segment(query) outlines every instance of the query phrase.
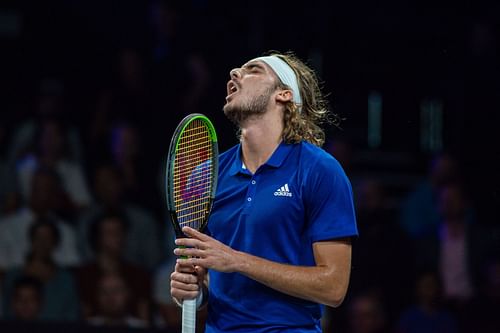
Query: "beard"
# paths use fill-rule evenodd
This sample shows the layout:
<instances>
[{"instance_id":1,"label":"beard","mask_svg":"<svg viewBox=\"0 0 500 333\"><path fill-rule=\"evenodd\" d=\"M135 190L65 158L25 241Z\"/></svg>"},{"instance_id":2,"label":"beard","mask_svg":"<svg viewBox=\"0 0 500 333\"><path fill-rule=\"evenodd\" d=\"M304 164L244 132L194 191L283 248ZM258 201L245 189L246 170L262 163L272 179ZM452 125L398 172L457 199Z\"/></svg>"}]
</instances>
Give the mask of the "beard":
<instances>
[{"instance_id":1,"label":"beard","mask_svg":"<svg viewBox=\"0 0 500 333\"><path fill-rule=\"evenodd\" d=\"M229 104L226 104L223 109L224 113L229 120L238 126L251 117L262 115L266 112L269 102L271 95L274 90L270 88L262 94L258 96L254 96L247 100L239 104L233 103L233 105Z\"/></svg>"}]
</instances>

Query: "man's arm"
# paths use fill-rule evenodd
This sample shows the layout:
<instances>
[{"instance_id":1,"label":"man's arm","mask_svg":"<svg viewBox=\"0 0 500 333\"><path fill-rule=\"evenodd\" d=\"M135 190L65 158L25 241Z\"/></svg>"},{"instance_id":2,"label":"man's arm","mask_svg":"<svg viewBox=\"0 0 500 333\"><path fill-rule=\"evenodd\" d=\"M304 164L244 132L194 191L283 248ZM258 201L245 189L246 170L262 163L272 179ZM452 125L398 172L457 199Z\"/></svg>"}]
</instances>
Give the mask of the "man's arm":
<instances>
[{"instance_id":1,"label":"man's arm","mask_svg":"<svg viewBox=\"0 0 500 333\"><path fill-rule=\"evenodd\" d=\"M183 231L189 238L178 238L175 244L187 246L189 248L179 248L174 251L175 255L190 256L195 258L183 259L177 259L184 264L196 265L222 272L238 272L272 288L289 295L335 307L340 305L346 293L348 285L351 265L351 244L349 238L313 243L313 249L316 266L296 266L278 263L235 250L208 236L186 226Z\"/></svg>"}]
</instances>

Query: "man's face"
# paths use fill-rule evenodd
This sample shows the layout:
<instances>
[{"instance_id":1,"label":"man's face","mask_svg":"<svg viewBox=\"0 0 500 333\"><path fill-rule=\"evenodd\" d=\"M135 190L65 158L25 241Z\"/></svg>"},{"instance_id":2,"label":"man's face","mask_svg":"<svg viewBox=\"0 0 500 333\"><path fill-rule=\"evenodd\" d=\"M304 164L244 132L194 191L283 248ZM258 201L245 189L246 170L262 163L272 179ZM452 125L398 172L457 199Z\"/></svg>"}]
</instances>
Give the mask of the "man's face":
<instances>
[{"instance_id":1,"label":"man's face","mask_svg":"<svg viewBox=\"0 0 500 333\"><path fill-rule=\"evenodd\" d=\"M271 68L261 61L250 61L240 68L234 69L229 73L231 78L227 84L227 92L226 103L223 109L226 116L237 125L251 116L263 114L265 113L273 95L276 90L278 80Z\"/></svg>"},{"instance_id":2,"label":"man's face","mask_svg":"<svg viewBox=\"0 0 500 333\"><path fill-rule=\"evenodd\" d=\"M124 243L125 239L125 231L122 222L117 218L107 218L101 222L100 229L99 242L99 246L102 251L116 255L120 255L123 250Z\"/></svg>"},{"instance_id":3,"label":"man's face","mask_svg":"<svg viewBox=\"0 0 500 333\"><path fill-rule=\"evenodd\" d=\"M38 316L41 309L41 301L39 293L36 289L28 286L24 286L16 290L12 301L12 305L14 313L16 319L25 320L35 320Z\"/></svg>"},{"instance_id":4,"label":"man's face","mask_svg":"<svg viewBox=\"0 0 500 333\"><path fill-rule=\"evenodd\" d=\"M95 183L94 187L95 187L96 194L99 200L107 206L111 206L118 205L121 201L122 196L123 192L123 185L119 176L115 170L110 167L103 166L96 172Z\"/></svg>"},{"instance_id":5,"label":"man's face","mask_svg":"<svg viewBox=\"0 0 500 333\"><path fill-rule=\"evenodd\" d=\"M63 151L64 147L64 136L58 124L54 122L48 121L42 125L41 137L39 142L42 154L47 155L51 157L55 156L57 157L61 155Z\"/></svg>"},{"instance_id":6,"label":"man's face","mask_svg":"<svg viewBox=\"0 0 500 333\"><path fill-rule=\"evenodd\" d=\"M118 318L126 315L126 311L129 299L129 292L125 282L120 275L109 275L103 276L98 284L98 301L100 314L109 317Z\"/></svg>"},{"instance_id":7,"label":"man's face","mask_svg":"<svg viewBox=\"0 0 500 333\"><path fill-rule=\"evenodd\" d=\"M37 172L33 177L30 198L31 196L31 207L37 212L42 212L50 210L56 208L58 204L58 198L60 198L61 189L56 178L52 175L47 173L41 172Z\"/></svg>"},{"instance_id":8,"label":"man's face","mask_svg":"<svg viewBox=\"0 0 500 333\"><path fill-rule=\"evenodd\" d=\"M53 231L50 227L45 225L37 228L33 236L31 247L32 247L32 252L38 255L46 257L50 257L53 251L57 246L56 236Z\"/></svg>"},{"instance_id":9,"label":"man's face","mask_svg":"<svg viewBox=\"0 0 500 333\"><path fill-rule=\"evenodd\" d=\"M462 218L465 214L467 206L466 200L462 191L458 186L452 185L448 185L441 188L438 197L438 208L440 212L444 218L453 219L458 219Z\"/></svg>"}]
</instances>

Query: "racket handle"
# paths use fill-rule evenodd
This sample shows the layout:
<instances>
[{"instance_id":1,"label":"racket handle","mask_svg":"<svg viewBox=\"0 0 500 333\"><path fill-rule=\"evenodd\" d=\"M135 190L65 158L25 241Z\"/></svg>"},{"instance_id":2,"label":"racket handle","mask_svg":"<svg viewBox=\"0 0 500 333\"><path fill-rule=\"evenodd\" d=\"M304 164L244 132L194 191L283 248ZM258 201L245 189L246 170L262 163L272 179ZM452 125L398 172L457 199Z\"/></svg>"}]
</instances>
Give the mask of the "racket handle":
<instances>
[{"instance_id":1,"label":"racket handle","mask_svg":"<svg viewBox=\"0 0 500 333\"><path fill-rule=\"evenodd\" d=\"M196 322L197 300L195 299L191 299L189 300L184 300L182 304L182 333L195 333L196 326Z\"/></svg>"}]
</instances>

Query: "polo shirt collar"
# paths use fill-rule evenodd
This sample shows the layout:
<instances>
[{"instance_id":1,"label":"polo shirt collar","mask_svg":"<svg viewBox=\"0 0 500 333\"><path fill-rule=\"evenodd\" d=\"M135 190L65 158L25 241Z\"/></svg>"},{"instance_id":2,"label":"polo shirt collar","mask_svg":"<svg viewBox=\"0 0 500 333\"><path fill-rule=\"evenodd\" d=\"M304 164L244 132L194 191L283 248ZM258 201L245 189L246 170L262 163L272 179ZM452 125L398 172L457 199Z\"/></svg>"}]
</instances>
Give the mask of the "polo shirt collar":
<instances>
[{"instance_id":1,"label":"polo shirt collar","mask_svg":"<svg viewBox=\"0 0 500 333\"><path fill-rule=\"evenodd\" d=\"M264 165L267 165L275 168L279 168L282 164L293 148L295 144L289 144L281 142L268 160ZM230 170L230 174L231 176L235 175L240 172L246 174L250 173L244 166L241 157L242 153L242 149L241 144L238 144L238 148L236 150L236 155L233 163Z\"/></svg>"}]
</instances>

